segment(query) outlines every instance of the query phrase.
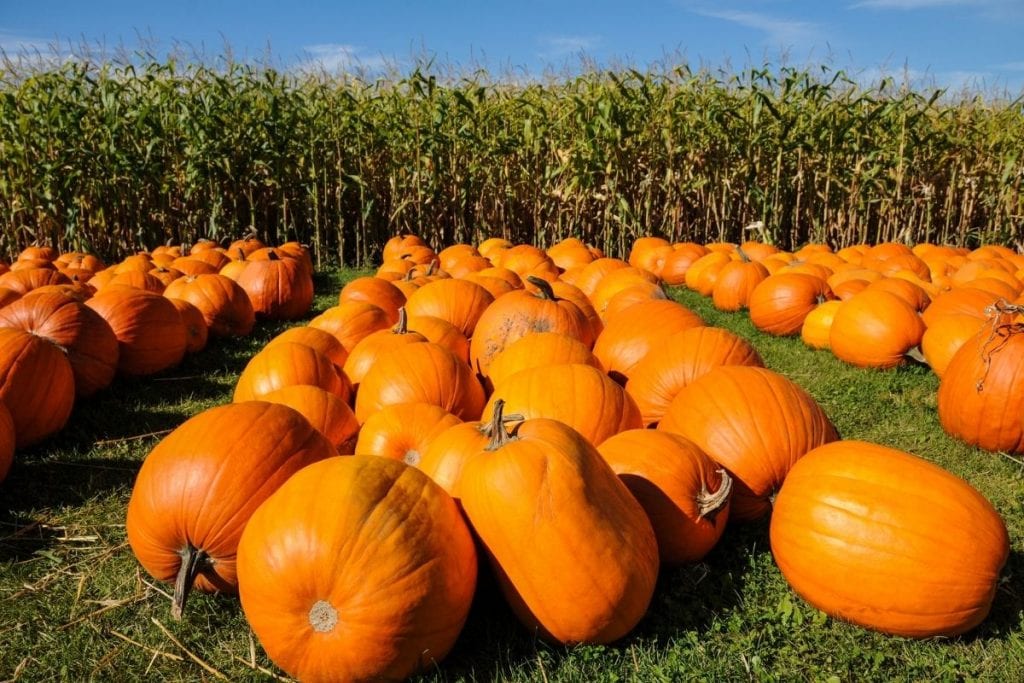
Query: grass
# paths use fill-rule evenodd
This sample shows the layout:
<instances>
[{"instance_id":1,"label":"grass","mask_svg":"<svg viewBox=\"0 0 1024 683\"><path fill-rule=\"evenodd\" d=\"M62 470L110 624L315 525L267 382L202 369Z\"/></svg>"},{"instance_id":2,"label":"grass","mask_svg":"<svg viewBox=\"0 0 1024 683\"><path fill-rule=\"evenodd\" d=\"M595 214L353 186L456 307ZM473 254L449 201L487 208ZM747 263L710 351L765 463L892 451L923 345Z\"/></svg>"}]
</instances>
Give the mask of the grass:
<instances>
[{"instance_id":1,"label":"grass","mask_svg":"<svg viewBox=\"0 0 1024 683\"><path fill-rule=\"evenodd\" d=\"M936 462L970 481L992 501L1009 525L1012 553L990 618L963 639L918 641L884 636L833 620L799 600L788 588L771 558L766 523L730 527L716 549L699 565L664 571L647 617L629 638L613 646L554 647L527 636L501 601L491 580L484 578L466 629L447 661L424 677L429 680L767 680L1024 680L1024 597L1019 580L1024 570L1024 507L1021 494L1024 469L1018 462L957 443L941 433L935 411L936 379L923 367L910 367L884 373L847 367L826 352L809 351L798 339L775 339L756 332L744 314L722 314L691 292L675 291L676 297L713 323L735 331L753 341L769 366L795 379L819 400L844 437L870 440L909 450ZM140 569L125 542L124 513L137 467L159 436L199 410L228 401L236 376L248 358L285 325L262 325L246 340L223 340L160 376L116 385L76 409L66 430L39 447L19 455L0 493L0 677L34 681L133 679L189 681L217 678L215 671L232 680L263 680L278 673L254 641L235 597L194 594L182 623L170 622L168 587L154 584ZM331 305L349 271L318 276L317 310Z\"/></svg>"}]
</instances>

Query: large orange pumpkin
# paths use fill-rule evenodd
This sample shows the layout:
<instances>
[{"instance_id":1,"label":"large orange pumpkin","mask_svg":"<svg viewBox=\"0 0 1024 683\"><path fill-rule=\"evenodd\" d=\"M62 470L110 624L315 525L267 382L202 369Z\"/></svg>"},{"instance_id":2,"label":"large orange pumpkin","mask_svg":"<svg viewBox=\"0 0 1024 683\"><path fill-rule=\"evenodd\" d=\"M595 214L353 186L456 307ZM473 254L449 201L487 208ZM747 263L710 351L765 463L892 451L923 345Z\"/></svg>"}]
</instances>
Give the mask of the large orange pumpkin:
<instances>
[{"instance_id":1,"label":"large orange pumpkin","mask_svg":"<svg viewBox=\"0 0 1024 683\"><path fill-rule=\"evenodd\" d=\"M841 304L836 311L830 330L829 341L830 348L836 357L857 367L892 368L903 363L909 350L919 345L925 330L924 322L912 306L900 297L885 290L873 290L869 288Z\"/></svg>"},{"instance_id":2,"label":"large orange pumpkin","mask_svg":"<svg viewBox=\"0 0 1024 683\"><path fill-rule=\"evenodd\" d=\"M770 276L757 285L751 294L749 305L749 313L751 321L758 329L769 334L781 336L794 335L800 333L805 317L820 303L832 298L832 293L825 281L815 276L801 273L784 273Z\"/></svg>"},{"instance_id":3,"label":"large orange pumpkin","mask_svg":"<svg viewBox=\"0 0 1024 683\"><path fill-rule=\"evenodd\" d=\"M239 593L245 616L270 658L287 673L303 681L354 680L401 680L438 663L454 644L468 614L476 583L477 560L472 538L452 498L415 468L382 457L357 456L324 460L296 474L253 513L238 546Z\"/></svg>"},{"instance_id":4,"label":"large orange pumpkin","mask_svg":"<svg viewBox=\"0 0 1024 683\"><path fill-rule=\"evenodd\" d=\"M951 636L966 632L980 623L989 612L1002 568L1008 556L1009 542L1005 524L989 502L966 482L935 465L910 454L887 447L856 441L838 441L813 450L794 465L775 501L770 532L772 550L780 569L793 589L814 606L831 615L881 632L912 637Z\"/></svg>"},{"instance_id":5,"label":"large orange pumpkin","mask_svg":"<svg viewBox=\"0 0 1024 683\"><path fill-rule=\"evenodd\" d=\"M690 441L678 435L646 429L620 432L599 445L598 451L634 495L647 514L656 535L661 562L665 564L680 564L700 561L716 544L724 531L728 517L732 479L698 447Z\"/></svg>"},{"instance_id":6,"label":"large orange pumpkin","mask_svg":"<svg viewBox=\"0 0 1024 683\"><path fill-rule=\"evenodd\" d=\"M677 302L669 300L653 300L637 304L623 311L608 323L595 342L593 350L595 356L611 377L621 384L626 384L634 369L649 352L663 344L674 333L705 325L699 316Z\"/></svg>"},{"instance_id":7,"label":"large orange pumpkin","mask_svg":"<svg viewBox=\"0 0 1024 683\"><path fill-rule=\"evenodd\" d=\"M538 332L528 334L505 347L500 353L495 356L489 369L488 385L491 390L516 373L531 368L574 363L589 365L600 368L599 363L590 350L578 339L554 332Z\"/></svg>"},{"instance_id":8,"label":"large orange pumpkin","mask_svg":"<svg viewBox=\"0 0 1024 683\"><path fill-rule=\"evenodd\" d=\"M191 277L183 277L172 282L164 291L165 297L182 299L190 302L202 311L208 326L209 333L215 337L246 336L251 332L255 322L255 313L248 295L237 283L220 274L208 274Z\"/></svg>"},{"instance_id":9,"label":"large orange pumpkin","mask_svg":"<svg viewBox=\"0 0 1024 683\"><path fill-rule=\"evenodd\" d=\"M249 517L266 498L302 467L336 454L335 448L294 409L275 403L256 401L214 407L189 419L161 441L147 456L138 474L127 509L127 540L142 566L156 579L175 583L172 615L179 618L192 585L202 591L236 591L235 556L238 541Z\"/></svg>"},{"instance_id":10,"label":"large orange pumpkin","mask_svg":"<svg viewBox=\"0 0 1024 683\"><path fill-rule=\"evenodd\" d=\"M0 327L0 402L6 404L14 425L14 434L17 448L21 449L39 442L62 428L69 418L74 402L74 377L72 368L64 353L51 341L20 329Z\"/></svg>"},{"instance_id":11,"label":"large orange pumpkin","mask_svg":"<svg viewBox=\"0 0 1024 683\"><path fill-rule=\"evenodd\" d=\"M417 289L407 300L405 308L410 316L431 316L440 318L451 323L463 333L467 338L471 338L478 321L483 313L494 300L493 296L482 286L473 282L449 278L431 282Z\"/></svg>"},{"instance_id":12,"label":"large orange pumpkin","mask_svg":"<svg viewBox=\"0 0 1024 683\"><path fill-rule=\"evenodd\" d=\"M655 586L659 564L656 537L643 509L591 444L564 423L543 418L523 421L510 433L501 421L502 407L499 402L493 413L493 437L485 450L467 459L459 488L464 511L487 552L502 591L518 617L531 632L561 643L607 643L625 636L646 612Z\"/></svg>"},{"instance_id":13,"label":"large orange pumpkin","mask_svg":"<svg viewBox=\"0 0 1024 683\"><path fill-rule=\"evenodd\" d=\"M731 516L740 521L755 520L767 514L771 507L769 499L781 485L793 464L810 450L838 438L834 427L818 404L800 387L781 375L763 368L739 366L723 366L714 369L683 388L672 402L658 428L684 436L694 442L734 476L734 486Z\"/></svg>"},{"instance_id":14,"label":"large orange pumpkin","mask_svg":"<svg viewBox=\"0 0 1024 683\"><path fill-rule=\"evenodd\" d=\"M360 427L350 406L342 398L319 387L311 385L289 385L262 395L259 400L282 404L292 408L304 416L313 427L320 431L337 450L341 455L349 455L355 452L355 444L359 434Z\"/></svg>"},{"instance_id":15,"label":"large orange pumpkin","mask_svg":"<svg viewBox=\"0 0 1024 683\"><path fill-rule=\"evenodd\" d=\"M86 305L101 315L113 330L119 344L118 361L118 372L128 376L143 376L153 374L177 365L184 356L187 344L186 329L178 310L170 301L162 296L147 291L125 288L106 290L87 300Z\"/></svg>"},{"instance_id":16,"label":"large orange pumpkin","mask_svg":"<svg viewBox=\"0 0 1024 683\"><path fill-rule=\"evenodd\" d=\"M409 465L417 466L435 438L450 427L462 423L461 419L436 405L425 403L402 403L387 406L369 416L359 432L354 453L362 455L376 455L402 461Z\"/></svg>"},{"instance_id":17,"label":"large orange pumpkin","mask_svg":"<svg viewBox=\"0 0 1024 683\"><path fill-rule=\"evenodd\" d=\"M294 320L307 314L312 304L314 293L312 275L301 260L290 257L281 258L276 252L270 251L266 259L249 260L249 264L238 276L237 283L248 295L254 313L258 316L273 320Z\"/></svg>"},{"instance_id":18,"label":"large orange pumpkin","mask_svg":"<svg viewBox=\"0 0 1024 683\"><path fill-rule=\"evenodd\" d=\"M311 320L308 326L330 333L339 340L349 354L358 342L371 333L391 326L393 322L385 310L369 302L354 300L350 300L326 310Z\"/></svg>"},{"instance_id":19,"label":"large orange pumpkin","mask_svg":"<svg viewBox=\"0 0 1024 683\"><path fill-rule=\"evenodd\" d=\"M237 381L233 397L234 402L249 401L286 386L297 385L310 385L319 387L336 395L344 401L348 401L351 395L351 386L346 377L329 358L313 348L301 343L284 341L269 345L250 359Z\"/></svg>"}]
</instances>

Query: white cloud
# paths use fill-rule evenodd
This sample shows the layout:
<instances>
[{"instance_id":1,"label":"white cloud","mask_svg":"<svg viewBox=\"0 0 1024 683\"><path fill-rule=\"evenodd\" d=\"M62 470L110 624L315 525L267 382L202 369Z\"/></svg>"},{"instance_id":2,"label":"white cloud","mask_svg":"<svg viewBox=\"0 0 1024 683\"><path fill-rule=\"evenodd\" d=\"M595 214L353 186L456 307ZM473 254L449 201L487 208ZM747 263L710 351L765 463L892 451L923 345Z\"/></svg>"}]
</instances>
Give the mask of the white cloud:
<instances>
[{"instance_id":1,"label":"white cloud","mask_svg":"<svg viewBox=\"0 0 1024 683\"><path fill-rule=\"evenodd\" d=\"M734 10L722 10L692 9L696 14L726 21L763 32L766 37L766 42L775 45L792 45L813 43L820 38L821 28L818 24L806 21L783 19L759 13Z\"/></svg>"},{"instance_id":2,"label":"white cloud","mask_svg":"<svg viewBox=\"0 0 1024 683\"><path fill-rule=\"evenodd\" d=\"M381 55L371 55L363 48L351 45L333 44L317 44L304 47L304 58L295 66L300 70L322 70L329 73L366 71L373 72L386 69L394 63Z\"/></svg>"},{"instance_id":3,"label":"white cloud","mask_svg":"<svg viewBox=\"0 0 1024 683\"><path fill-rule=\"evenodd\" d=\"M559 36L542 36L539 40L543 49L541 56L549 58L563 57L576 54L585 53L594 49L601 43L600 36L561 35Z\"/></svg>"},{"instance_id":4,"label":"white cloud","mask_svg":"<svg viewBox=\"0 0 1024 683\"><path fill-rule=\"evenodd\" d=\"M864 0L849 6L853 8L891 9L896 10L910 10L946 6L952 6L983 5L987 3L983 0Z\"/></svg>"}]
</instances>

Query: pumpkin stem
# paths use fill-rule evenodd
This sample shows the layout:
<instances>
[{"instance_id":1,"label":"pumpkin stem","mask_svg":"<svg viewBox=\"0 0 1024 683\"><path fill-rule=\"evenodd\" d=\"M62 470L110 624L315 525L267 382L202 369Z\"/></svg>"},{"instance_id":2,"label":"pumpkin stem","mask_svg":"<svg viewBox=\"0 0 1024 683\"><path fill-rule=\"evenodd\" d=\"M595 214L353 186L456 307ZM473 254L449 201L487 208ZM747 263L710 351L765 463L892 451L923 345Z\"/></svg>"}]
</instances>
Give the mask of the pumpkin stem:
<instances>
[{"instance_id":1,"label":"pumpkin stem","mask_svg":"<svg viewBox=\"0 0 1024 683\"><path fill-rule=\"evenodd\" d=\"M275 251L272 250L268 252L268 260L273 261L278 261L281 259Z\"/></svg>"},{"instance_id":2,"label":"pumpkin stem","mask_svg":"<svg viewBox=\"0 0 1024 683\"><path fill-rule=\"evenodd\" d=\"M698 509L698 517L702 519L707 519L712 522L715 516L724 506L729 499L733 484L733 478L723 469L719 469L718 472L721 477L721 482L717 490L713 493L709 492L705 484L702 481L702 489L700 493L697 497Z\"/></svg>"},{"instance_id":3,"label":"pumpkin stem","mask_svg":"<svg viewBox=\"0 0 1024 683\"><path fill-rule=\"evenodd\" d=\"M737 252L740 258L743 263L748 263L752 261L749 256L741 247L737 247Z\"/></svg>"},{"instance_id":4,"label":"pumpkin stem","mask_svg":"<svg viewBox=\"0 0 1024 683\"><path fill-rule=\"evenodd\" d=\"M543 279L532 275L526 277L527 281L539 289L539 297L546 300L557 301L558 299L554 293L550 283Z\"/></svg>"},{"instance_id":5,"label":"pumpkin stem","mask_svg":"<svg viewBox=\"0 0 1024 683\"><path fill-rule=\"evenodd\" d=\"M491 451L497 450L514 439L511 431L506 429L505 425L507 422L520 421L524 419L522 415L516 414L504 416L503 414L505 403L504 399L496 399L494 406L491 420L482 431L486 435L490 435L490 441L484 450Z\"/></svg>"},{"instance_id":6,"label":"pumpkin stem","mask_svg":"<svg viewBox=\"0 0 1024 683\"><path fill-rule=\"evenodd\" d=\"M930 365L918 345L908 350L904 355L914 361L926 365Z\"/></svg>"},{"instance_id":7,"label":"pumpkin stem","mask_svg":"<svg viewBox=\"0 0 1024 683\"><path fill-rule=\"evenodd\" d=\"M210 566L211 562L210 558L204 550L197 549L189 543L180 553L182 559L176 579L174 589L171 615L174 620L181 620L184 607L197 576Z\"/></svg>"},{"instance_id":8,"label":"pumpkin stem","mask_svg":"<svg viewBox=\"0 0 1024 683\"><path fill-rule=\"evenodd\" d=\"M392 329L392 332L396 334L406 334L409 332L408 327L408 315L404 306L398 309L398 321Z\"/></svg>"}]
</instances>

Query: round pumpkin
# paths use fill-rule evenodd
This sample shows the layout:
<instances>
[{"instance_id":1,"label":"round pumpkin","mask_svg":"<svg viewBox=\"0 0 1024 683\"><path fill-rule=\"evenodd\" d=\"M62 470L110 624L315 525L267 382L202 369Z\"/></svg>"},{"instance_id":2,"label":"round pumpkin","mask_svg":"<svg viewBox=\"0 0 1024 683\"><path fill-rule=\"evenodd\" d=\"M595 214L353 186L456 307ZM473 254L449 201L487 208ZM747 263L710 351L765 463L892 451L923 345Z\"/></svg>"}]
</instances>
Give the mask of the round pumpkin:
<instances>
[{"instance_id":1,"label":"round pumpkin","mask_svg":"<svg viewBox=\"0 0 1024 683\"><path fill-rule=\"evenodd\" d=\"M502 407L499 402L492 413L493 435L487 448L467 459L460 484L461 503L468 519L485 547L502 591L518 618L531 632L560 643L607 643L625 636L646 612L654 590L659 566L656 537L642 507L591 444L572 428L555 420L540 418L522 421L510 433L502 422Z\"/></svg>"},{"instance_id":2,"label":"round pumpkin","mask_svg":"<svg viewBox=\"0 0 1024 683\"><path fill-rule=\"evenodd\" d=\"M111 327L118 342L118 372L127 376L144 376L157 373L179 364L184 356L187 344L186 330L178 310L167 298L147 291L125 288L116 288L102 291L87 301L86 305L101 315Z\"/></svg>"},{"instance_id":3,"label":"round pumpkin","mask_svg":"<svg viewBox=\"0 0 1024 683\"><path fill-rule=\"evenodd\" d=\"M717 466L698 446L678 435L646 429L624 431L599 444L598 451L642 506L651 522L657 541L661 562L668 565L698 562L713 548L724 532L728 516L732 481L728 474Z\"/></svg>"},{"instance_id":4,"label":"round pumpkin","mask_svg":"<svg viewBox=\"0 0 1024 683\"><path fill-rule=\"evenodd\" d=\"M215 407L190 418L168 435L147 455L136 479L128 505L126 525L128 542L143 568L157 580L175 583L171 615L179 619L192 586L206 592L236 592L236 551L244 526L257 507L291 476L310 463L336 455L336 449L296 411L283 405L258 400Z\"/></svg>"},{"instance_id":5,"label":"round pumpkin","mask_svg":"<svg viewBox=\"0 0 1024 683\"><path fill-rule=\"evenodd\" d=\"M355 452L355 445L360 429L352 409L342 398L319 387L310 385L289 385L262 395L259 400L285 405L292 408L301 414L343 455L349 455Z\"/></svg>"},{"instance_id":6,"label":"round pumpkin","mask_svg":"<svg viewBox=\"0 0 1024 683\"><path fill-rule=\"evenodd\" d=\"M874 630L909 637L953 636L973 629L988 615L1010 546L1005 524L989 502L969 484L932 463L898 450L860 441L838 441L812 450L793 466L775 501L770 530L771 548L778 566L793 589L815 607L831 615Z\"/></svg>"},{"instance_id":7,"label":"round pumpkin","mask_svg":"<svg viewBox=\"0 0 1024 683\"><path fill-rule=\"evenodd\" d=\"M677 302L669 300L653 300L634 305L609 321L595 342L593 352L601 365L615 381L625 385L634 369L649 352L665 343L668 337L677 332L702 326L704 322L699 316Z\"/></svg>"},{"instance_id":8,"label":"round pumpkin","mask_svg":"<svg viewBox=\"0 0 1024 683\"><path fill-rule=\"evenodd\" d=\"M551 332L538 332L528 334L505 347L500 353L495 356L490 367L487 382L490 389L500 384L513 375L526 369L564 364L585 364L600 369L599 363L590 350L579 340L562 334Z\"/></svg>"},{"instance_id":9,"label":"round pumpkin","mask_svg":"<svg viewBox=\"0 0 1024 683\"><path fill-rule=\"evenodd\" d=\"M349 354L358 342L373 332L385 329L394 324L386 311L370 302L351 300L328 309L310 321L309 326L332 334L342 345Z\"/></svg>"},{"instance_id":10,"label":"round pumpkin","mask_svg":"<svg viewBox=\"0 0 1024 683\"><path fill-rule=\"evenodd\" d=\"M449 278L431 282L417 289L407 300L405 308L410 316L432 316L447 320L462 332L467 338L471 338L478 321L483 313L494 300L493 296L482 286L473 282Z\"/></svg>"},{"instance_id":11,"label":"round pumpkin","mask_svg":"<svg viewBox=\"0 0 1024 683\"><path fill-rule=\"evenodd\" d=\"M310 385L319 387L336 395L342 400L347 402L351 395L351 385L330 359L312 347L299 343L286 341L269 345L250 359L240 375L235 388L233 400L237 402L259 399L263 395L286 386L297 385Z\"/></svg>"},{"instance_id":12,"label":"round pumpkin","mask_svg":"<svg viewBox=\"0 0 1024 683\"><path fill-rule=\"evenodd\" d=\"M6 405L14 424L14 432L17 450L36 444L62 428L70 416L74 401L74 376L71 366L64 353L51 341L20 329L0 327L0 400Z\"/></svg>"},{"instance_id":13,"label":"round pumpkin","mask_svg":"<svg viewBox=\"0 0 1024 683\"><path fill-rule=\"evenodd\" d=\"M392 323L397 322L399 309L406 304L406 297L402 291L392 283L379 277L365 276L350 280L342 289L339 295L339 304L351 301L361 301L373 304L384 310Z\"/></svg>"},{"instance_id":14,"label":"round pumpkin","mask_svg":"<svg viewBox=\"0 0 1024 683\"><path fill-rule=\"evenodd\" d=\"M815 349L830 349L830 334L836 313L843 302L838 300L824 301L814 308L805 318L801 330L801 338L806 345Z\"/></svg>"},{"instance_id":15,"label":"round pumpkin","mask_svg":"<svg viewBox=\"0 0 1024 683\"><path fill-rule=\"evenodd\" d=\"M354 452L361 455L375 455L403 461L408 465L418 466L423 455L437 436L449 428L463 421L437 405L425 403L402 403L387 406L369 416L360 429Z\"/></svg>"},{"instance_id":16,"label":"round pumpkin","mask_svg":"<svg viewBox=\"0 0 1024 683\"><path fill-rule=\"evenodd\" d=\"M326 356L341 370L346 362L348 355L347 351L338 339L326 331L308 326L297 326L283 331L268 342L265 347L284 342L290 342L302 344L310 347Z\"/></svg>"},{"instance_id":17,"label":"round pumpkin","mask_svg":"<svg viewBox=\"0 0 1024 683\"><path fill-rule=\"evenodd\" d=\"M932 323L926 330L921 341L921 351L932 370L939 378L943 377L954 355L967 341L987 328L987 322L974 316L962 314L948 314L934 319Z\"/></svg>"},{"instance_id":18,"label":"round pumpkin","mask_svg":"<svg viewBox=\"0 0 1024 683\"><path fill-rule=\"evenodd\" d=\"M209 333L215 337L246 336L251 332L255 322L255 313L247 293L239 284L220 274L206 274L180 278L171 283L164 291L165 297L182 299L193 304L202 312L207 323Z\"/></svg>"},{"instance_id":19,"label":"round pumpkin","mask_svg":"<svg viewBox=\"0 0 1024 683\"><path fill-rule=\"evenodd\" d=\"M818 304L833 297L827 283L819 277L801 273L784 273L770 276L757 285L751 294L749 305L749 313L751 321L758 329L769 334L780 336L794 335L800 333L805 318Z\"/></svg>"},{"instance_id":20,"label":"round pumpkin","mask_svg":"<svg viewBox=\"0 0 1024 683\"><path fill-rule=\"evenodd\" d=\"M356 391L365 375L376 361L379 356L407 345L427 341L424 336L408 329L408 319L403 307L399 314L399 320L393 328L376 331L368 335L356 344L344 363L343 369Z\"/></svg>"},{"instance_id":21,"label":"round pumpkin","mask_svg":"<svg viewBox=\"0 0 1024 683\"><path fill-rule=\"evenodd\" d=\"M452 498L416 469L385 458L357 456L324 460L296 474L253 513L238 546L239 593L245 616L270 658L288 674L304 681L351 680L400 680L438 664L454 644L468 614L476 584L477 559L472 538Z\"/></svg>"},{"instance_id":22,"label":"round pumpkin","mask_svg":"<svg viewBox=\"0 0 1024 683\"><path fill-rule=\"evenodd\" d=\"M202 312L194 305L181 299L167 298L178 311L186 332L186 353L195 353L201 351L208 344L208 328Z\"/></svg>"},{"instance_id":23,"label":"round pumpkin","mask_svg":"<svg viewBox=\"0 0 1024 683\"><path fill-rule=\"evenodd\" d=\"M309 311L313 301L314 293L312 274L300 260L290 257L279 257L276 252L270 251L266 260L260 259L250 260L247 267L237 276L237 283L249 297L255 315L272 320L293 320L305 316Z\"/></svg>"},{"instance_id":24,"label":"round pumpkin","mask_svg":"<svg viewBox=\"0 0 1024 683\"><path fill-rule=\"evenodd\" d=\"M873 290L869 288L844 302L838 307L830 329L829 344L834 356L857 367L892 368L903 363L909 350L919 345L925 330L925 324L913 307L900 297L885 290Z\"/></svg>"},{"instance_id":25,"label":"round pumpkin","mask_svg":"<svg viewBox=\"0 0 1024 683\"><path fill-rule=\"evenodd\" d=\"M771 509L769 499L781 485L793 464L810 450L838 438L833 425L815 400L795 383L769 369L743 366L723 366L714 369L683 388L672 402L657 429L682 435L694 442L733 476L734 485L731 517L739 521L751 521L765 516Z\"/></svg>"}]
</instances>

